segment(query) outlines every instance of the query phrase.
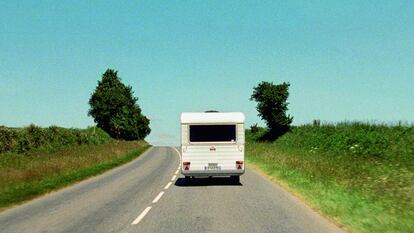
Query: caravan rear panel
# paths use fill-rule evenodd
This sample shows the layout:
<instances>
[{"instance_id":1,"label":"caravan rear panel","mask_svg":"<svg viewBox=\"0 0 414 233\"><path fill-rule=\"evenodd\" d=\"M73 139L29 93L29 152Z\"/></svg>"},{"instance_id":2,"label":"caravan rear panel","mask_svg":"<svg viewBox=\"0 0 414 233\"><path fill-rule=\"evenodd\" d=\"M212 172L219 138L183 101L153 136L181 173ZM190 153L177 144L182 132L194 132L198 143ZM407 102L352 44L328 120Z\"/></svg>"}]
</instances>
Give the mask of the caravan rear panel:
<instances>
[{"instance_id":1,"label":"caravan rear panel","mask_svg":"<svg viewBox=\"0 0 414 233\"><path fill-rule=\"evenodd\" d=\"M244 115L241 113L183 113L181 119L181 133L182 139L181 148L182 174L186 176L239 176L244 173Z\"/></svg>"}]
</instances>

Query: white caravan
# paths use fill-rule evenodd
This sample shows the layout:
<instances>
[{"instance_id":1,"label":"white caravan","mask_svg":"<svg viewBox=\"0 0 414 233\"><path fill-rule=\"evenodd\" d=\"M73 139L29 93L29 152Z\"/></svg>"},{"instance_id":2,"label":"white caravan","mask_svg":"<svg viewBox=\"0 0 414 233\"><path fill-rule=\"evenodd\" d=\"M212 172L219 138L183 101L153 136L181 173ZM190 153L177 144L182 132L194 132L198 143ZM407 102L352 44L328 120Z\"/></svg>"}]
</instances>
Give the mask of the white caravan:
<instances>
[{"instance_id":1,"label":"white caravan","mask_svg":"<svg viewBox=\"0 0 414 233\"><path fill-rule=\"evenodd\" d=\"M245 136L244 123L245 117L243 113L239 112L194 112L190 113L181 113L181 173L188 179L192 177L230 176L233 179L238 182L240 175L245 173L244 152Z\"/></svg>"}]
</instances>

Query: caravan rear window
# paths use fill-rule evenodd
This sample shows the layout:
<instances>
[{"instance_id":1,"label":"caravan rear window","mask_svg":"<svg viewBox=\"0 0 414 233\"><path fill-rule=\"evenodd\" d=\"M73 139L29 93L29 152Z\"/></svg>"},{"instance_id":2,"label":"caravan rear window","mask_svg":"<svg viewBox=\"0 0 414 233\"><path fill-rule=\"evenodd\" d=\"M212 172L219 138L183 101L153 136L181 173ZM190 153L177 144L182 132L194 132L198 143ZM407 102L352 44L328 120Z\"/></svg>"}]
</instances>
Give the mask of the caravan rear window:
<instances>
[{"instance_id":1,"label":"caravan rear window","mask_svg":"<svg viewBox=\"0 0 414 233\"><path fill-rule=\"evenodd\" d=\"M235 142L236 140L236 125L190 125L190 130L189 134L190 142Z\"/></svg>"}]
</instances>

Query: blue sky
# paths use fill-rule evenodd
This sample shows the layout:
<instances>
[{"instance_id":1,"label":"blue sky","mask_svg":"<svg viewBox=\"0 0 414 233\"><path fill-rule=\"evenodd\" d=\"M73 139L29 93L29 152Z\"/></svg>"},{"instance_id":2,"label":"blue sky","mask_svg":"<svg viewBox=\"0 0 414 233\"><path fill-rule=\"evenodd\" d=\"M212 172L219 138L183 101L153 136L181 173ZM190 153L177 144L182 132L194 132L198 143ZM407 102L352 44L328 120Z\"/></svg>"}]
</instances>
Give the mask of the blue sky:
<instances>
[{"instance_id":1,"label":"blue sky","mask_svg":"<svg viewBox=\"0 0 414 233\"><path fill-rule=\"evenodd\" d=\"M257 122L262 125L255 109L255 103L248 101L253 87L263 80L278 83L285 81L291 83L290 112L294 117L294 124L302 124L317 119L332 122L347 120L358 120L384 122L406 121L414 122L414 1L401 1L157 1L0 1L0 125L23 126L33 123L43 126L58 125L69 127L85 127L94 123L88 115L88 100L103 72L108 68L117 69L124 83L132 86L144 112L151 120L152 134L146 139L155 144L179 144L179 114L184 111L203 111L209 109L224 111L243 111L247 117L247 125Z\"/></svg>"}]
</instances>

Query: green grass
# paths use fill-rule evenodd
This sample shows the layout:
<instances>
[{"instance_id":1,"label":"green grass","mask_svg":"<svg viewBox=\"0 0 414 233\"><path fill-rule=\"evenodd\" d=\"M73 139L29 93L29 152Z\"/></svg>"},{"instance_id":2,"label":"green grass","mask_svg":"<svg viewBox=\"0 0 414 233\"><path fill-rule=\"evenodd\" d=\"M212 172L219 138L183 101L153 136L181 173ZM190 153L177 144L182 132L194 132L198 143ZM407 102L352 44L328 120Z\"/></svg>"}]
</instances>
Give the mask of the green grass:
<instances>
[{"instance_id":1,"label":"green grass","mask_svg":"<svg viewBox=\"0 0 414 233\"><path fill-rule=\"evenodd\" d=\"M254 134L247 132L247 149L246 153L248 161L256 165L267 174L290 189L317 210L352 232L414 232L414 130L412 126L396 126L376 125L361 123L342 123L337 125L314 126L308 125L296 127L273 143L256 141L264 131Z\"/></svg>"},{"instance_id":2,"label":"green grass","mask_svg":"<svg viewBox=\"0 0 414 233\"><path fill-rule=\"evenodd\" d=\"M145 141L118 141L112 140L106 144L96 145L85 145L67 148L49 153L36 152L24 155L16 154L8 154L0 156L0 209L35 197L47 192L58 189L91 176L94 176L114 167L127 162L137 157L146 150L149 146Z\"/></svg>"}]
</instances>

